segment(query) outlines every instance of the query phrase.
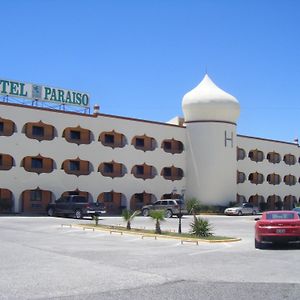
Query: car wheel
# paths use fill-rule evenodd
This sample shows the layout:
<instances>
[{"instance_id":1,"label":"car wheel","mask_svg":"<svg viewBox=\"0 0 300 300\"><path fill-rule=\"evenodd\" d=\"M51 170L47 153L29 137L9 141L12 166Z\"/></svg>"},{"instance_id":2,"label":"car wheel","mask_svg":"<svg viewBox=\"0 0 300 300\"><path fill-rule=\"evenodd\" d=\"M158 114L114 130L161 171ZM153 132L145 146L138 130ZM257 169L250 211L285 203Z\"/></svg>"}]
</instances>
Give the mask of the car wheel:
<instances>
[{"instance_id":1,"label":"car wheel","mask_svg":"<svg viewBox=\"0 0 300 300\"><path fill-rule=\"evenodd\" d=\"M166 210L165 215L166 218L171 218L173 214L171 210L167 209L169 210Z\"/></svg>"},{"instance_id":2,"label":"car wheel","mask_svg":"<svg viewBox=\"0 0 300 300\"><path fill-rule=\"evenodd\" d=\"M238 214L238 216L242 216L243 215L242 211L239 211Z\"/></svg>"},{"instance_id":3,"label":"car wheel","mask_svg":"<svg viewBox=\"0 0 300 300\"><path fill-rule=\"evenodd\" d=\"M75 218L77 219L81 219L83 217L82 212L81 210L76 210L74 214Z\"/></svg>"},{"instance_id":4,"label":"car wheel","mask_svg":"<svg viewBox=\"0 0 300 300\"><path fill-rule=\"evenodd\" d=\"M149 209L145 209L142 211L142 215L146 217L149 216Z\"/></svg>"},{"instance_id":5,"label":"car wheel","mask_svg":"<svg viewBox=\"0 0 300 300\"><path fill-rule=\"evenodd\" d=\"M256 215L258 213L254 210L253 209L252 215Z\"/></svg>"},{"instance_id":6,"label":"car wheel","mask_svg":"<svg viewBox=\"0 0 300 300\"><path fill-rule=\"evenodd\" d=\"M48 216L54 217L53 216L55 215L55 211L54 208L49 208L47 212Z\"/></svg>"}]
</instances>

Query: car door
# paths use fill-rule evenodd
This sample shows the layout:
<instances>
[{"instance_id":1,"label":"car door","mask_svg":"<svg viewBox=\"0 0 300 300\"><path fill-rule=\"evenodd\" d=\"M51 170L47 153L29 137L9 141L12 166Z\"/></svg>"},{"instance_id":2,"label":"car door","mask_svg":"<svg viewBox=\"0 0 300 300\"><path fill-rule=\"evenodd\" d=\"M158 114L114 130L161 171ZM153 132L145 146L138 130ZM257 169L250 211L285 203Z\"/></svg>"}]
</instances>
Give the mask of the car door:
<instances>
[{"instance_id":1,"label":"car door","mask_svg":"<svg viewBox=\"0 0 300 300\"><path fill-rule=\"evenodd\" d=\"M66 200L68 200L64 197L63 197L59 198L59 199L55 201L55 209L57 213L64 213L65 208L66 204Z\"/></svg>"},{"instance_id":2,"label":"car door","mask_svg":"<svg viewBox=\"0 0 300 300\"><path fill-rule=\"evenodd\" d=\"M246 214L252 214L253 208L252 204L248 203L244 203L246 204L243 204L243 213Z\"/></svg>"},{"instance_id":3,"label":"car door","mask_svg":"<svg viewBox=\"0 0 300 300\"><path fill-rule=\"evenodd\" d=\"M154 211L155 210L159 210L163 209L162 206L162 201L156 201L153 206Z\"/></svg>"}]
</instances>

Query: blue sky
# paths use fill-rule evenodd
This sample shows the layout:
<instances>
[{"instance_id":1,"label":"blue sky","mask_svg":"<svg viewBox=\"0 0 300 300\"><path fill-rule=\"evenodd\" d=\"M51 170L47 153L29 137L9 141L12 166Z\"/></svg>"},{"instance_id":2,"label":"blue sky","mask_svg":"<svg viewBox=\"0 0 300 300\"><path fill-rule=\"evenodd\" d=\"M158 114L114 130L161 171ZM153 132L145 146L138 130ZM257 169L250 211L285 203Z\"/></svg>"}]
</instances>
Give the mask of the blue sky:
<instances>
[{"instance_id":1,"label":"blue sky","mask_svg":"<svg viewBox=\"0 0 300 300\"><path fill-rule=\"evenodd\" d=\"M238 133L246 135L289 141L300 136L299 124L300 100L300 0L260 0L256 1L212 0L84 0L0 0L1 14L1 68L0 77L88 92L91 96L91 104L100 104L100 110L105 113L159 121L166 121L177 115L182 115L181 102L183 95L197 85L202 79L207 69L209 75L219 87L232 94L239 100L241 107L241 114L238 124Z\"/></svg>"}]
</instances>

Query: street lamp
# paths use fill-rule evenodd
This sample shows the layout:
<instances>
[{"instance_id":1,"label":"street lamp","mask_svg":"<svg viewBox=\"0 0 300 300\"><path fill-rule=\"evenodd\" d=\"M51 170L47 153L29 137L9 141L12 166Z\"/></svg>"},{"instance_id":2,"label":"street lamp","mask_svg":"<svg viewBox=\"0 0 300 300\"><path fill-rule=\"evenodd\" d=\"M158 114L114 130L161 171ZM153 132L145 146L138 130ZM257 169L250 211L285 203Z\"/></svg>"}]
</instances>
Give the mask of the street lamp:
<instances>
[{"instance_id":1,"label":"street lamp","mask_svg":"<svg viewBox=\"0 0 300 300\"><path fill-rule=\"evenodd\" d=\"M178 216L179 220L178 229L178 233L181 234L182 232L181 228L182 214L182 204L184 201L184 197L185 189L183 188L182 187L179 201L179 214Z\"/></svg>"}]
</instances>

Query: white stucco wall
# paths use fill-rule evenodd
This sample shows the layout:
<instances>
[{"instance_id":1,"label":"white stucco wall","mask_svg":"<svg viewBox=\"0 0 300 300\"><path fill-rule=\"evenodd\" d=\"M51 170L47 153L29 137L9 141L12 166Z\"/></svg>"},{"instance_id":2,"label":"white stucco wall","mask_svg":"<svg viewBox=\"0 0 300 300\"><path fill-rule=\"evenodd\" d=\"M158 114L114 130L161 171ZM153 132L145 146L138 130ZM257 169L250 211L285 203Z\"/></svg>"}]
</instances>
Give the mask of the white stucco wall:
<instances>
[{"instance_id":1,"label":"white stucco wall","mask_svg":"<svg viewBox=\"0 0 300 300\"><path fill-rule=\"evenodd\" d=\"M246 174L246 181L243 183L237 184L237 190L238 194L245 196L248 202L250 196L258 194L264 196L266 202L267 201L267 197L274 194L280 196L283 202L285 196L290 195L296 196L298 201L300 196L300 185L298 181L300 176L300 171L298 159L300 154L299 147L297 144L268 140L242 136L237 137L239 147L245 150L246 154L246 158L237 162L237 170ZM261 162L254 162L248 157L249 151L256 149L261 150L264 154L264 160ZM252 184L248 179L249 173L259 172L264 175L264 180L263 184ZM280 175L282 182L278 185L272 185L267 182L267 174L275 173ZM281 157L280 163L272 164L267 159L267 154L272 151L279 153ZM297 180L296 184L292 186L287 185L283 182L284 176L290 174L296 176ZM296 158L296 164L291 166L286 164L283 160L284 154L293 154Z\"/></svg>"},{"instance_id":2,"label":"white stucco wall","mask_svg":"<svg viewBox=\"0 0 300 300\"><path fill-rule=\"evenodd\" d=\"M195 197L204 204L215 205L222 205L227 206L230 201L234 201L236 197L236 148L236 126L228 123L214 122L196 122L186 124L187 138L186 143L186 155L187 165L186 169L187 197ZM233 137L232 143L228 140L225 147L225 134L229 138Z\"/></svg>"},{"instance_id":3,"label":"white stucco wall","mask_svg":"<svg viewBox=\"0 0 300 300\"><path fill-rule=\"evenodd\" d=\"M74 114L16 106L8 106L0 103L0 117L14 121L16 125L16 133L9 137L0 136L1 153L9 154L15 159L15 165L10 171L0 171L1 180L0 187L11 190L14 195L16 213L20 210L21 193L25 190L38 188L52 191L57 199L64 192L78 189L89 192L95 201L100 193L110 191L121 192L126 196L128 205L132 194L144 192L153 194L159 199L164 193L170 193L175 186L179 192L185 185L185 177L178 181L165 180L160 174L162 167L176 166L183 169L185 174L185 150L180 154L173 154L167 153L161 148L161 144L164 139L176 139L185 144L185 128L181 127L112 117L100 115L96 117L85 115ZM51 141L39 141L27 138L25 134L21 132L25 123L40 121L55 126L58 136ZM39 175L35 173L27 172L20 166L24 156L34 156L39 155L52 158L55 162L55 168L52 173ZM94 140L88 145L79 145L67 142L61 135L66 127L74 127L79 126L93 131ZM68 175L60 168L65 159L73 159L78 158L90 161L94 168L90 175L82 176ZM104 146L97 140L100 132L112 130L125 134L127 141L125 148L113 148ZM124 177L112 179L101 175L97 170L101 162L107 162L112 160L124 164L128 170ZM145 134L155 138L157 142L157 148L153 151L144 152L136 149L130 144L133 136ZM158 174L152 179L145 180L136 178L131 174L131 170L134 165L144 163L154 166Z\"/></svg>"}]
</instances>

